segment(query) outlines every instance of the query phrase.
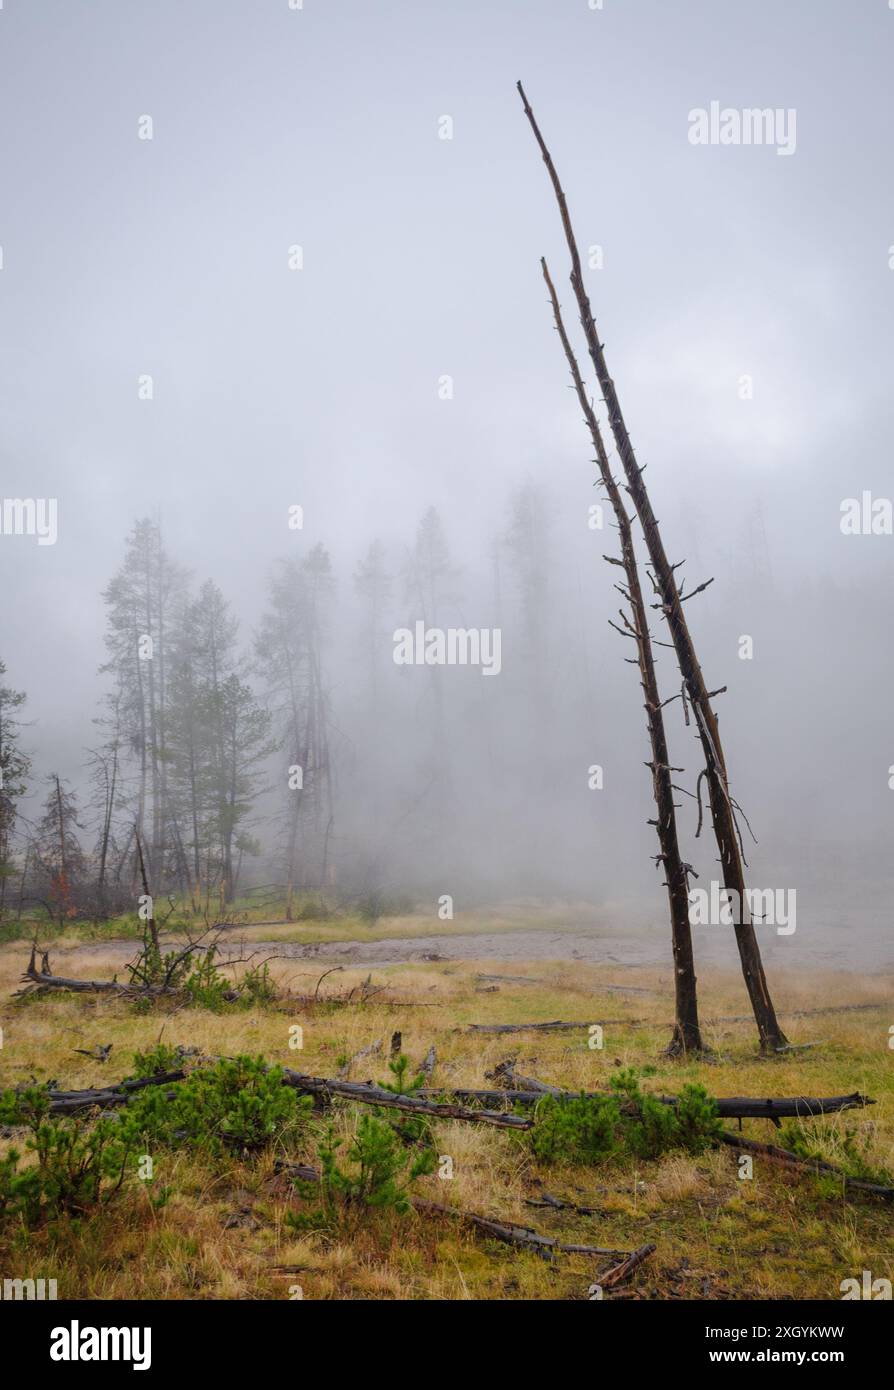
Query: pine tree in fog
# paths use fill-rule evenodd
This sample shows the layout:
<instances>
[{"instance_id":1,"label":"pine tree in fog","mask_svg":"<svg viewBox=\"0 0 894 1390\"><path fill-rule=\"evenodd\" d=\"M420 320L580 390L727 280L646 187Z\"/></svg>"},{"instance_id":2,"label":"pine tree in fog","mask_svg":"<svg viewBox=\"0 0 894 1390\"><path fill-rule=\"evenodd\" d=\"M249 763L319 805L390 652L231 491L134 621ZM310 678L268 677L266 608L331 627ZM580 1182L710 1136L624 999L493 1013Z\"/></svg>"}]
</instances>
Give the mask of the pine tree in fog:
<instances>
[{"instance_id":1,"label":"pine tree in fog","mask_svg":"<svg viewBox=\"0 0 894 1390\"><path fill-rule=\"evenodd\" d=\"M0 917L7 902L7 883L14 871L13 842L18 816L18 803L26 792L32 760L23 750L20 742L22 723L18 716L26 701L27 695L1 683L7 669L0 661Z\"/></svg>"},{"instance_id":2,"label":"pine tree in fog","mask_svg":"<svg viewBox=\"0 0 894 1390\"><path fill-rule=\"evenodd\" d=\"M280 753L277 770L281 788L282 865L286 880L287 918L291 918L297 889L323 885L328 875L329 848L333 821L333 771L330 758L329 701L324 677L323 658L334 586L329 554L319 543L303 560L281 561L270 583L267 607L255 640L255 659L264 679Z\"/></svg>"},{"instance_id":3,"label":"pine tree in fog","mask_svg":"<svg viewBox=\"0 0 894 1390\"><path fill-rule=\"evenodd\" d=\"M82 827L78 817L77 796L57 774L53 773L48 778L49 788L43 804L43 812L37 826L34 850L39 893L49 910L61 922L75 914L86 871L85 857L78 833Z\"/></svg>"},{"instance_id":4,"label":"pine tree in fog","mask_svg":"<svg viewBox=\"0 0 894 1390\"><path fill-rule=\"evenodd\" d=\"M164 550L159 527L148 518L137 522L126 542L124 563L103 593L107 608L106 644L109 658L102 670L112 675L121 693L122 734L138 765L134 817L146 854L152 880L164 878L172 841L168 792L168 734L170 699L167 681L169 660L178 613L184 600L185 578L183 571L172 563Z\"/></svg>"}]
</instances>

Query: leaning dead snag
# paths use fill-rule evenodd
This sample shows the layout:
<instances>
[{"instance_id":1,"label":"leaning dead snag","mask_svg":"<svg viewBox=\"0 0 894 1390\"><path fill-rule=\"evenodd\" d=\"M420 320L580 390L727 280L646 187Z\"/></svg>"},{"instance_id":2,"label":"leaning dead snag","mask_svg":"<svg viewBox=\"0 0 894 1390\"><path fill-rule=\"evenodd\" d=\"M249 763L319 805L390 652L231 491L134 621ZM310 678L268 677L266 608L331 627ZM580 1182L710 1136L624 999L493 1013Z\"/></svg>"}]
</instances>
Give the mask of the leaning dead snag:
<instances>
[{"instance_id":1,"label":"leaning dead snag","mask_svg":"<svg viewBox=\"0 0 894 1390\"><path fill-rule=\"evenodd\" d=\"M630 606L632 618L619 611L624 627L612 626L635 643L652 757L650 764L657 815L655 822L660 850L657 861L664 868L671 920L674 969L676 1018L673 1038L668 1052L679 1053L703 1049L698 1018L696 983L689 916L689 865L682 861L677 834L672 774L646 610L639 578L630 520L610 466L599 425L585 389L578 364L565 329L558 300L545 259L541 259L542 272L548 289L556 328L567 360L578 399L594 445L601 479L613 510L620 537L621 560L606 556L608 562L623 567L627 587L616 586Z\"/></svg>"},{"instance_id":2,"label":"leaning dead snag","mask_svg":"<svg viewBox=\"0 0 894 1390\"><path fill-rule=\"evenodd\" d=\"M658 605L668 624L689 704L692 710L703 752L710 804L725 888L736 894L741 920L734 928L744 977L758 1029L762 1050L773 1051L788 1042L778 1022L767 985L759 948L748 909L739 832L716 718L708 692L683 610L683 598L676 583L675 568L667 558L649 496L628 434L613 381L608 370L584 283L579 252L558 175L520 81L517 86L527 117L539 147L555 193L572 264L571 282L578 306L581 324L608 414L611 429L627 482L626 486L640 520L654 573L653 580L660 601Z\"/></svg>"}]
</instances>

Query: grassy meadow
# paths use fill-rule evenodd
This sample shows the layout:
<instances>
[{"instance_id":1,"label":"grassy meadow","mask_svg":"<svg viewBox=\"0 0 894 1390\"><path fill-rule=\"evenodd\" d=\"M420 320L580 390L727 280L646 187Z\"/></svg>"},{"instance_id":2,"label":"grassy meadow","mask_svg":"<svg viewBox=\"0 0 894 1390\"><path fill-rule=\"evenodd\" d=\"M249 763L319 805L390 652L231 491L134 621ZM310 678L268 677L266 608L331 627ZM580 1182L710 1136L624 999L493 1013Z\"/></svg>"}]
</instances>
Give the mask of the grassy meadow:
<instances>
[{"instance_id":1,"label":"grassy meadow","mask_svg":"<svg viewBox=\"0 0 894 1390\"><path fill-rule=\"evenodd\" d=\"M248 1054L324 1078L377 1038L383 1051L353 1064L351 1080L388 1080L388 1043L397 1029L414 1069L435 1044L434 1087L488 1087L487 1072L510 1056L522 1072L571 1090L600 1089L621 1066L638 1068L643 1090L675 1095L685 1082L700 1082L711 1095L790 1096L864 1092L878 1104L813 1121L831 1162L855 1151L878 1173L894 1168L890 982L856 974L773 974L775 998L791 1042L818 1045L771 1059L760 1059L748 1011L741 979L735 972L700 972L700 1001L713 1059L674 1061L661 1056L673 1011L669 969L552 961L410 961L372 969L343 967L320 982L315 1004L289 997L313 995L327 962L276 959L268 966L279 997L267 1003L218 1011L177 1001L152 1004L58 992L13 998L28 957L25 941L0 945L0 1086L55 1080L64 1090L100 1086L132 1074L133 1054L162 1043L200 1049L207 1058ZM551 1260L485 1237L451 1217L345 1207L334 1229L298 1231L289 1217L309 1201L273 1170L277 1155L317 1165L322 1113L314 1111L295 1146L274 1145L251 1158L163 1150L154 1155L155 1179L169 1190L162 1205L136 1177L96 1208L26 1229L14 1221L0 1222L0 1267L23 1277L56 1277L60 1296L90 1299L583 1299L608 1259L561 1253ZM594 1165L538 1162L524 1136L480 1123L434 1122L435 1150L452 1160L452 1178L421 1177L414 1191L448 1206L533 1228L560 1241L629 1251L651 1241L658 1249L616 1296L665 1299L838 1298L840 1281L864 1271L894 1280L894 1206L841 1193L840 1184L755 1159L750 1180L739 1177L736 1151L723 1146L695 1156L673 1151L653 1161L610 1160ZM81 931L50 944L53 969L67 976L122 979L119 954L104 950L100 934ZM419 935L419 919L383 919L364 929L351 919L289 924L288 940ZM485 1035L467 1031L471 1023L520 1023L579 1019L579 1031ZM335 1100L329 1112L339 1135L349 1137L366 1107ZM745 1120L742 1134L774 1143L776 1132L767 1120ZM545 1194L594 1212L534 1206ZM588 1025L603 1025L604 1047L590 1049ZM113 1045L105 1063L81 1054L99 1044ZM301 1051L290 1048L290 1027L299 1024L304 1037ZM0 1159L17 1138L0 1136ZM797 1018L793 1010L834 1010ZM846 1003L874 1007L834 1012Z\"/></svg>"}]
</instances>

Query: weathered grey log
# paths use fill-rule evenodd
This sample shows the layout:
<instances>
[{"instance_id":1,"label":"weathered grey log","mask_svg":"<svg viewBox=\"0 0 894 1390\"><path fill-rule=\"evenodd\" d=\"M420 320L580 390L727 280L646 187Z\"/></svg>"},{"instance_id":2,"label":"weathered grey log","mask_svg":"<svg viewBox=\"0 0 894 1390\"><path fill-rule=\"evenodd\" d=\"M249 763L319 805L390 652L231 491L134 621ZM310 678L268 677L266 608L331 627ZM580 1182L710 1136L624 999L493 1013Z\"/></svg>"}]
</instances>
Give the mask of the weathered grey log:
<instances>
[{"instance_id":1,"label":"weathered grey log","mask_svg":"<svg viewBox=\"0 0 894 1390\"><path fill-rule=\"evenodd\" d=\"M131 1094L148 1086L167 1085L183 1080L186 1074L183 1070L175 1070L142 1078L130 1078L110 1087L72 1091L55 1090L48 1093L50 1097L49 1113L55 1115L69 1115L96 1107L108 1108L125 1103Z\"/></svg>"},{"instance_id":2,"label":"weathered grey log","mask_svg":"<svg viewBox=\"0 0 894 1390\"><path fill-rule=\"evenodd\" d=\"M476 973L475 980L483 982L504 982L524 984L545 984L549 982L540 977L525 977L514 975L480 973Z\"/></svg>"},{"instance_id":3,"label":"weathered grey log","mask_svg":"<svg viewBox=\"0 0 894 1390\"><path fill-rule=\"evenodd\" d=\"M534 1031L556 1031L587 1030L591 1025L591 1020L571 1021L556 1020L547 1022L514 1024L470 1024L466 1031L489 1034L507 1034ZM627 1024L638 1024L648 1022L643 1019L601 1019L600 1026Z\"/></svg>"},{"instance_id":4,"label":"weathered grey log","mask_svg":"<svg viewBox=\"0 0 894 1390\"><path fill-rule=\"evenodd\" d=\"M576 1021L555 1021L513 1024L487 1024L475 1023L468 1025L466 1031L479 1033L496 1034L538 1031L570 1031L589 1028L594 1021L602 1026L645 1025L661 1028L673 1026L670 1021L654 1021L639 1017L627 1018L595 1019ZM799 1018L856 1011L870 1011L889 1007L886 1001L873 1002L795 1010L779 1009L780 1016ZM706 1024L712 1025L752 1021L752 1015L713 1016L704 1020Z\"/></svg>"},{"instance_id":5,"label":"weathered grey log","mask_svg":"<svg viewBox=\"0 0 894 1390\"><path fill-rule=\"evenodd\" d=\"M412 1096L399 1096L367 1083L348 1082L339 1077L330 1079L305 1076L284 1068L284 1082L294 1088L316 1094L335 1094L366 1103L383 1105L438 1117L471 1120L524 1129L530 1128L533 1121L503 1113L468 1109L438 1100L444 1096L486 1105L512 1104L535 1106L546 1093L572 1099L579 1097L596 1098L606 1095L605 1091L573 1092L554 1088L535 1090L527 1086L523 1089L424 1088ZM773 1098L715 1097L719 1115L723 1118L758 1118L779 1119L832 1113L876 1104L873 1099L856 1092L848 1095L824 1098L810 1097ZM185 1070L176 1070L141 1078L129 1078L108 1087L67 1091L56 1089L50 1092L50 1114L69 1114L96 1106L106 1108L124 1103L130 1094L147 1086L172 1084L185 1078ZM659 1095L661 1103L677 1105L677 1097ZM528 1083L535 1079L523 1078Z\"/></svg>"},{"instance_id":6,"label":"weathered grey log","mask_svg":"<svg viewBox=\"0 0 894 1390\"><path fill-rule=\"evenodd\" d=\"M580 1244L566 1244L522 1226L485 1217L419 1197L413 1197L409 1199L414 1209L422 1214L447 1216L472 1226L490 1237L509 1244L533 1249L550 1259L554 1253L567 1253L621 1257L626 1260L634 1258L623 1251ZM284 1160L275 1160L276 1173L286 1173L300 1181L320 1182L320 1174L312 1168Z\"/></svg>"},{"instance_id":7,"label":"weathered grey log","mask_svg":"<svg viewBox=\"0 0 894 1390\"><path fill-rule=\"evenodd\" d=\"M549 1258L555 1253L619 1255L623 1252L580 1244L568 1244L560 1242L552 1237L544 1236L526 1227L499 1221L421 1198L414 1198L411 1202L417 1211L449 1216L473 1226L487 1235L504 1243L531 1248Z\"/></svg>"},{"instance_id":8,"label":"weathered grey log","mask_svg":"<svg viewBox=\"0 0 894 1390\"><path fill-rule=\"evenodd\" d=\"M36 985L42 988L66 989L72 992L97 993L111 993L116 995L132 997L145 994L164 996L174 995L182 992L174 988L159 986L136 986L115 981L105 981L74 979L53 975L50 971L48 953L43 954L40 970L36 964L36 951L33 945L28 967L22 977L23 983Z\"/></svg>"},{"instance_id":9,"label":"weathered grey log","mask_svg":"<svg viewBox=\"0 0 894 1390\"><path fill-rule=\"evenodd\" d=\"M598 1215L603 1213L601 1208L577 1204L554 1196L546 1192L542 1192L539 1198L525 1198L525 1204L537 1208L560 1211L565 1210L570 1210L580 1215Z\"/></svg>"},{"instance_id":10,"label":"weathered grey log","mask_svg":"<svg viewBox=\"0 0 894 1390\"><path fill-rule=\"evenodd\" d=\"M804 1158L792 1152L773 1145L746 1139L739 1135L724 1133L720 1135L721 1142L738 1150L756 1154L783 1166L799 1170L806 1170L818 1176L833 1176L842 1181L846 1191L853 1191L877 1197L887 1201L894 1201L894 1186L888 1186L850 1177L833 1165L821 1159Z\"/></svg>"},{"instance_id":11,"label":"weathered grey log","mask_svg":"<svg viewBox=\"0 0 894 1390\"><path fill-rule=\"evenodd\" d=\"M561 1089L532 1077L520 1075L515 1070L515 1059L511 1058L495 1066L492 1072L485 1074L487 1079L495 1080L503 1089L516 1089L541 1094L562 1095Z\"/></svg>"},{"instance_id":12,"label":"weathered grey log","mask_svg":"<svg viewBox=\"0 0 894 1390\"><path fill-rule=\"evenodd\" d=\"M322 1078L305 1075L284 1067L283 1082L296 1090L326 1098L336 1095L351 1100L395 1109L436 1119L448 1119L488 1124L498 1127L525 1130L532 1128L533 1120L511 1114L480 1109L467 1109L459 1105L441 1102L433 1102L421 1097L397 1094L367 1083L356 1083L337 1078ZM104 1108L126 1102L128 1090L110 1087L102 1089L54 1094L55 1102L51 1100L51 1113L71 1113L98 1104ZM131 1090L143 1085L158 1084L184 1078L180 1071L121 1085Z\"/></svg>"},{"instance_id":13,"label":"weathered grey log","mask_svg":"<svg viewBox=\"0 0 894 1390\"><path fill-rule=\"evenodd\" d=\"M816 1097L764 1098L738 1097L714 1097L721 1118L756 1118L777 1119L835 1113L854 1108L862 1108L876 1103L873 1099L856 1092L849 1095L823 1098ZM520 1078L526 1082L525 1088L489 1089L455 1088L436 1090L427 1088L415 1093L425 1098L441 1095L448 1095L461 1101L493 1105L502 1102L514 1105L533 1106L543 1099L544 1090L532 1090L528 1084L533 1078ZM606 1091L567 1091L552 1089L548 1093L568 1099L581 1098L593 1099L607 1095ZM676 1105L679 1098L671 1096L656 1096L663 1104Z\"/></svg>"},{"instance_id":14,"label":"weathered grey log","mask_svg":"<svg viewBox=\"0 0 894 1390\"><path fill-rule=\"evenodd\" d=\"M327 1096L336 1095L363 1103L398 1109L408 1113L436 1118L485 1123L499 1127L526 1130L533 1126L532 1120L502 1112L468 1109L453 1104L433 1102L419 1097L394 1093L371 1085L309 1076L284 1068L284 1082L302 1092Z\"/></svg>"}]
</instances>

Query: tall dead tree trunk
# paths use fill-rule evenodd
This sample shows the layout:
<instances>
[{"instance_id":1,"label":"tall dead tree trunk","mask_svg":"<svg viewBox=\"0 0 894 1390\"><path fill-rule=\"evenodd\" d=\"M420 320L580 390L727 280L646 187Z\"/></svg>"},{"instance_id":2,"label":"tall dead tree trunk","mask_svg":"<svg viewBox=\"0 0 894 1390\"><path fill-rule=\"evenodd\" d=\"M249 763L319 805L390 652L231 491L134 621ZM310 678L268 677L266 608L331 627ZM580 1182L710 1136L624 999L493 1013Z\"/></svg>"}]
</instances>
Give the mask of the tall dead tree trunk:
<instances>
[{"instance_id":1,"label":"tall dead tree trunk","mask_svg":"<svg viewBox=\"0 0 894 1390\"><path fill-rule=\"evenodd\" d=\"M664 867L671 919L675 986L675 1029L669 1053L682 1053L702 1049L697 1006L696 980L689 917L688 866L683 862L678 841L669 756L645 604L639 579L631 525L617 482L613 477L597 418L588 398L572 346L568 338L557 296L545 259L540 260L553 311L555 323L567 360L577 396L593 441L602 482L612 506L620 536L622 560L604 556L610 564L623 566L627 588L616 586L631 605L633 622L621 611L624 629L612 623L621 634L635 641L652 755L650 766L657 812L656 829L661 850L657 860Z\"/></svg>"},{"instance_id":2,"label":"tall dead tree trunk","mask_svg":"<svg viewBox=\"0 0 894 1390\"><path fill-rule=\"evenodd\" d=\"M666 556L656 520L622 414L615 387L608 370L583 280L580 258L564 194L552 160L520 81L517 87L553 186L572 263L571 282L588 348L607 409L611 429L627 481L627 487L643 529L662 612L667 621L704 754L710 805L725 889L734 894L740 920L734 927L742 970L759 1033L762 1050L772 1051L788 1043L776 1018L748 906L739 833L716 718L683 611L683 599L676 583L675 569Z\"/></svg>"}]
</instances>

